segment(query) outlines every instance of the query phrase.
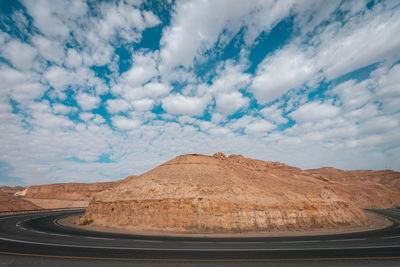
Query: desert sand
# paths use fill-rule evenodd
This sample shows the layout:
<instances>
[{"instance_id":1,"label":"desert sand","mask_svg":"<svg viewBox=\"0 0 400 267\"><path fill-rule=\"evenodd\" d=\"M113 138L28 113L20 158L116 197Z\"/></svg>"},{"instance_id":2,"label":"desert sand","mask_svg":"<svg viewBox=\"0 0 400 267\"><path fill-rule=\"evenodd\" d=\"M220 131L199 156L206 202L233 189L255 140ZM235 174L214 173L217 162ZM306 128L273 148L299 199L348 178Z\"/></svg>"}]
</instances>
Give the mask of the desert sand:
<instances>
[{"instance_id":1,"label":"desert sand","mask_svg":"<svg viewBox=\"0 0 400 267\"><path fill-rule=\"evenodd\" d=\"M193 154L180 156L161 165L139 176L128 179L111 189L96 194L79 223L137 231L157 231L211 233L254 232L277 230L291 230L320 229L353 225L365 225L368 221L362 208L386 208L400 204L399 173L387 171L379 172L370 171L348 172L354 177L349 180L346 172L335 169L327 172L326 168L315 170L303 170L280 163L251 159L238 155L232 155L228 157L221 153L217 153L212 156Z\"/></svg>"}]
</instances>

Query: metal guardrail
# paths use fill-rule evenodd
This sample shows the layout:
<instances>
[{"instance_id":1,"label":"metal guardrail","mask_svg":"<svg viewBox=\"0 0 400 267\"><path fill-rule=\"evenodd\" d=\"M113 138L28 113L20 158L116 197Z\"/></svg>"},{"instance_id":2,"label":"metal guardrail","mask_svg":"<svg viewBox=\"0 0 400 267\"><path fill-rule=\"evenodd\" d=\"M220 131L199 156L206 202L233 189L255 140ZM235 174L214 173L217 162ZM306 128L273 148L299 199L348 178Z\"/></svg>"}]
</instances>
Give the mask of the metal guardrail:
<instances>
[{"instance_id":1,"label":"metal guardrail","mask_svg":"<svg viewBox=\"0 0 400 267\"><path fill-rule=\"evenodd\" d=\"M61 208L45 209L41 209L23 210L16 210L0 211L0 215L10 215L14 214L31 213L37 213L53 211L57 211L72 210L83 210L87 208L88 207L72 207L68 208Z\"/></svg>"}]
</instances>

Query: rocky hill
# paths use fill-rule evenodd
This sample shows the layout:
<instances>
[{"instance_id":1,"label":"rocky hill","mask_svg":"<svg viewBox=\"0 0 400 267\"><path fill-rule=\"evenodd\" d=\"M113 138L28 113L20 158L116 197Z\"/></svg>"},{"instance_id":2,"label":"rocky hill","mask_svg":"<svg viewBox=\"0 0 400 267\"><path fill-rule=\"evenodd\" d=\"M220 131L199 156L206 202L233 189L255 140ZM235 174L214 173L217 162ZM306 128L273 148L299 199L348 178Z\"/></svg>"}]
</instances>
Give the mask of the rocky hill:
<instances>
[{"instance_id":1,"label":"rocky hill","mask_svg":"<svg viewBox=\"0 0 400 267\"><path fill-rule=\"evenodd\" d=\"M26 200L16 197L11 194L1 191L0 192L0 211L15 210L26 210L37 209L42 208Z\"/></svg>"},{"instance_id":2,"label":"rocky hill","mask_svg":"<svg viewBox=\"0 0 400 267\"><path fill-rule=\"evenodd\" d=\"M329 167L329 168L312 169L304 171L308 174L327 183L331 191L344 197L355 203L362 208L379 208L381 209L393 207L400 205L400 173L389 170L380 170L376 171L370 170L345 171Z\"/></svg>"},{"instance_id":3,"label":"rocky hill","mask_svg":"<svg viewBox=\"0 0 400 267\"><path fill-rule=\"evenodd\" d=\"M0 191L5 192L11 194L15 194L17 192L21 191L25 189L25 187L19 186L1 186L0 189Z\"/></svg>"},{"instance_id":4,"label":"rocky hill","mask_svg":"<svg viewBox=\"0 0 400 267\"><path fill-rule=\"evenodd\" d=\"M35 204L44 208L53 208L76 207L84 207L88 205L94 194L98 193L105 190L111 189L133 177L129 175L126 179L113 182L93 183L66 183L42 185L32 185L27 187L23 190L15 193L16 196L21 197Z\"/></svg>"},{"instance_id":5,"label":"rocky hill","mask_svg":"<svg viewBox=\"0 0 400 267\"><path fill-rule=\"evenodd\" d=\"M228 157L221 153L217 153L211 156L193 154L180 156L157 167L142 175L128 180L111 189L95 195L80 223L140 230L153 230L209 232L266 231L277 229L297 229L335 227L339 225L364 224L366 219L362 207L384 207L398 205L400 201L400 191L397 186L400 180L399 173L395 173L382 177L379 172L372 175L369 171L349 172L358 180L355 182L345 174L341 175L321 169L304 171L281 163L251 159L238 155L232 155ZM358 192L368 190L361 196L354 197L351 192ZM371 174L370 178L364 178L367 174ZM372 195L379 191L379 196ZM346 184L341 189L340 184ZM373 197L374 201L369 204Z\"/></svg>"}]
</instances>

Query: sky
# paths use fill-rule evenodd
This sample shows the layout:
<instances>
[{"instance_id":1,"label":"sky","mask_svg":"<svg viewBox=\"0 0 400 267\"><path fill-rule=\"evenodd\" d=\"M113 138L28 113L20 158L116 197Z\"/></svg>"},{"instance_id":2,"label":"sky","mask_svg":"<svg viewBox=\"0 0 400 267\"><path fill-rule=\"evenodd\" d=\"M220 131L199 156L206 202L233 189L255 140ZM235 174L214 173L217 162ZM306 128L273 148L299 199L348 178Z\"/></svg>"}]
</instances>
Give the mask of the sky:
<instances>
[{"instance_id":1,"label":"sky","mask_svg":"<svg viewBox=\"0 0 400 267\"><path fill-rule=\"evenodd\" d=\"M390 169L400 171L400 1L297 1L293 0L273 1L268 0L130 1L26 0L14 1L0 0L0 185L21 185L69 182L99 182L120 179L132 174L139 175L176 156L189 153L212 154L219 151L269 161L277 161L304 169L328 166L344 169Z\"/></svg>"}]
</instances>

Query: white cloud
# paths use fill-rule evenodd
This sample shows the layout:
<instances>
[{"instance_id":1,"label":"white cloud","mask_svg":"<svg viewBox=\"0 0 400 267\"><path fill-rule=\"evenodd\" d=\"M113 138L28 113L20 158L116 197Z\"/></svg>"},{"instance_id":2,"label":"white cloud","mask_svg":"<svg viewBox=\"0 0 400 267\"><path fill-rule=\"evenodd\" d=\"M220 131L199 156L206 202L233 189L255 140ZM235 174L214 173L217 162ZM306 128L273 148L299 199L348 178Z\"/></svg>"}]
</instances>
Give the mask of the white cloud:
<instances>
[{"instance_id":1,"label":"white cloud","mask_svg":"<svg viewBox=\"0 0 400 267\"><path fill-rule=\"evenodd\" d=\"M333 89L332 92L339 95L340 99L344 105L346 110L352 110L361 106L365 104L372 99L372 95L369 88L371 85L371 81L368 80L358 83L354 80L350 80L340 84Z\"/></svg>"},{"instance_id":2,"label":"white cloud","mask_svg":"<svg viewBox=\"0 0 400 267\"><path fill-rule=\"evenodd\" d=\"M72 77L71 73L67 70L63 68L56 66L52 66L44 73L44 77L48 80L49 84L54 88L61 91L66 89L71 83L75 83L75 82L72 78Z\"/></svg>"},{"instance_id":3,"label":"white cloud","mask_svg":"<svg viewBox=\"0 0 400 267\"><path fill-rule=\"evenodd\" d=\"M277 103L271 106L267 107L266 107L259 111L260 114L266 119L274 122L278 124L288 123L287 122L289 121L284 117L283 116L283 110L278 108L279 104L280 103Z\"/></svg>"},{"instance_id":4,"label":"white cloud","mask_svg":"<svg viewBox=\"0 0 400 267\"><path fill-rule=\"evenodd\" d=\"M322 68L328 80L333 79L347 73L385 59L393 57L399 58L400 42L400 37L397 33L400 26L400 11L397 9L392 10L390 4L382 10L385 4L381 3L376 6L373 10L365 12L363 16L355 17L350 20L342 27L339 24L334 27L328 27L319 37L322 42L318 49L318 56L317 60Z\"/></svg>"},{"instance_id":5,"label":"white cloud","mask_svg":"<svg viewBox=\"0 0 400 267\"><path fill-rule=\"evenodd\" d=\"M156 62L155 57L156 55L152 53L145 54L147 55L139 54L135 54L133 57L133 63L131 69L124 73L123 77L128 87L136 87L142 85L148 81L156 75L157 75Z\"/></svg>"},{"instance_id":6,"label":"white cloud","mask_svg":"<svg viewBox=\"0 0 400 267\"><path fill-rule=\"evenodd\" d=\"M92 95L85 93L79 93L76 97L76 99L80 107L84 110L90 110L94 109L98 107L101 101L100 97Z\"/></svg>"},{"instance_id":7,"label":"white cloud","mask_svg":"<svg viewBox=\"0 0 400 267\"><path fill-rule=\"evenodd\" d=\"M44 37L37 35L33 37L33 42L38 49L41 56L50 61L59 64L61 64L64 56L64 52L63 48L60 43L59 43L54 40L50 41L50 40Z\"/></svg>"},{"instance_id":8,"label":"white cloud","mask_svg":"<svg viewBox=\"0 0 400 267\"><path fill-rule=\"evenodd\" d=\"M130 108L131 110L131 105L126 101L122 99L110 99L106 101L107 111L112 114L128 111Z\"/></svg>"},{"instance_id":9,"label":"white cloud","mask_svg":"<svg viewBox=\"0 0 400 267\"><path fill-rule=\"evenodd\" d=\"M385 113L392 114L400 110L400 104L399 106L400 98L400 64L397 64L388 71L384 68L379 69L371 75L375 77L374 78L378 80L378 85L376 90L376 94L375 98L383 103L383 110Z\"/></svg>"},{"instance_id":10,"label":"white cloud","mask_svg":"<svg viewBox=\"0 0 400 267\"><path fill-rule=\"evenodd\" d=\"M246 133L251 134L264 134L269 131L275 129L276 127L275 125L267 121L263 120L257 120L246 126L245 131Z\"/></svg>"},{"instance_id":11,"label":"white cloud","mask_svg":"<svg viewBox=\"0 0 400 267\"><path fill-rule=\"evenodd\" d=\"M229 123L229 127L234 130L239 130L243 129L246 134L255 135L264 135L268 132L275 129L276 127L277 126L267 121L260 118L259 118L246 115L239 119L233 120L233 121Z\"/></svg>"},{"instance_id":12,"label":"white cloud","mask_svg":"<svg viewBox=\"0 0 400 267\"><path fill-rule=\"evenodd\" d=\"M208 104L210 100L208 97L204 97L200 98L196 97L188 97L178 94L174 95L168 96L162 99L162 106L168 113L173 114L179 114L193 116L199 116L203 114L205 109Z\"/></svg>"},{"instance_id":13,"label":"white cloud","mask_svg":"<svg viewBox=\"0 0 400 267\"><path fill-rule=\"evenodd\" d=\"M293 118L296 122L301 124L309 122L316 123L322 121L326 119L330 119L335 117L340 113L340 108L327 103L311 102L301 106L297 109L288 115Z\"/></svg>"},{"instance_id":14,"label":"white cloud","mask_svg":"<svg viewBox=\"0 0 400 267\"><path fill-rule=\"evenodd\" d=\"M216 110L221 113L228 115L233 113L242 108L244 108L249 105L249 100L247 97L243 97L241 93L237 92L231 92L233 93L222 94L218 94L216 97Z\"/></svg>"},{"instance_id":15,"label":"white cloud","mask_svg":"<svg viewBox=\"0 0 400 267\"><path fill-rule=\"evenodd\" d=\"M144 111L148 111L152 109L154 104L154 100L153 99L145 98L144 99L136 100L132 102L132 104L136 111L140 111L140 112Z\"/></svg>"},{"instance_id":16,"label":"white cloud","mask_svg":"<svg viewBox=\"0 0 400 267\"><path fill-rule=\"evenodd\" d=\"M249 45L264 29L267 33L275 23L288 14L295 1L286 2L264 1L237 1L227 0L225 1L188 1L178 2L175 11L170 28L166 29L160 42L162 47L161 52L162 64L159 68L163 73L176 66L181 65L187 68L192 66L195 58L200 56L204 50L205 51L213 46L219 38L223 45L226 45L233 36L239 31L242 26L247 26L247 30L245 33L245 40ZM224 34L220 35L224 29Z\"/></svg>"},{"instance_id":17,"label":"white cloud","mask_svg":"<svg viewBox=\"0 0 400 267\"><path fill-rule=\"evenodd\" d=\"M67 56L65 62L65 64L69 67L75 67L75 68L79 67L82 63L82 58L80 54L74 49L70 48L67 52Z\"/></svg>"},{"instance_id":18,"label":"white cloud","mask_svg":"<svg viewBox=\"0 0 400 267\"><path fill-rule=\"evenodd\" d=\"M209 89L209 91L213 93L224 92L232 92L246 87L250 82L250 75L242 72L243 66L239 65L235 65L228 61L229 62L225 62L223 70L218 71L217 75L213 80L213 82Z\"/></svg>"},{"instance_id":19,"label":"white cloud","mask_svg":"<svg viewBox=\"0 0 400 267\"><path fill-rule=\"evenodd\" d=\"M34 60L37 55L37 50L33 47L31 45L27 44L15 39L13 39L6 44L0 51L2 56L7 59L17 68L23 70L28 70L32 68L34 64Z\"/></svg>"},{"instance_id":20,"label":"white cloud","mask_svg":"<svg viewBox=\"0 0 400 267\"><path fill-rule=\"evenodd\" d=\"M78 111L76 107L67 106L59 103L52 105L53 111L56 113L64 114L65 115L70 113Z\"/></svg>"},{"instance_id":21,"label":"white cloud","mask_svg":"<svg viewBox=\"0 0 400 267\"><path fill-rule=\"evenodd\" d=\"M140 122L136 120L132 119L122 116L115 116L112 118L112 122L115 127L121 130L132 130L137 128L140 126Z\"/></svg>"},{"instance_id":22,"label":"white cloud","mask_svg":"<svg viewBox=\"0 0 400 267\"><path fill-rule=\"evenodd\" d=\"M253 80L252 85L249 90L254 93L256 98L259 103L267 103L281 96L289 90L293 88L297 88L303 85L307 81L311 79L315 74L317 70L314 61L307 51L300 49L293 45L289 45L271 55L266 57L258 67L256 75Z\"/></svg>"}]
</instances>

